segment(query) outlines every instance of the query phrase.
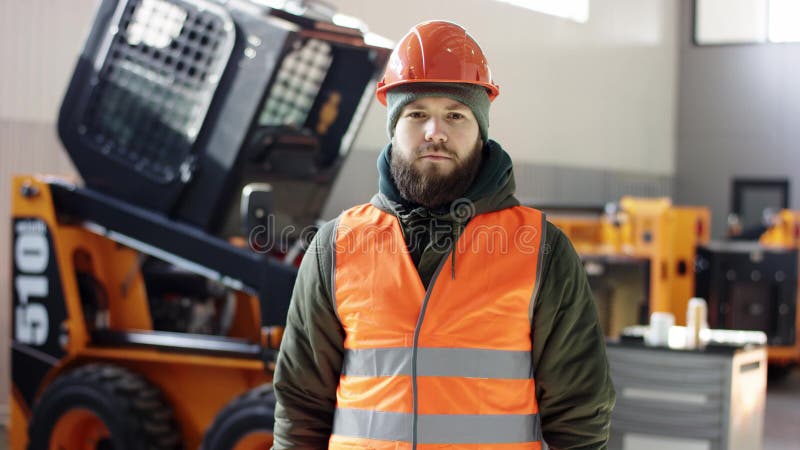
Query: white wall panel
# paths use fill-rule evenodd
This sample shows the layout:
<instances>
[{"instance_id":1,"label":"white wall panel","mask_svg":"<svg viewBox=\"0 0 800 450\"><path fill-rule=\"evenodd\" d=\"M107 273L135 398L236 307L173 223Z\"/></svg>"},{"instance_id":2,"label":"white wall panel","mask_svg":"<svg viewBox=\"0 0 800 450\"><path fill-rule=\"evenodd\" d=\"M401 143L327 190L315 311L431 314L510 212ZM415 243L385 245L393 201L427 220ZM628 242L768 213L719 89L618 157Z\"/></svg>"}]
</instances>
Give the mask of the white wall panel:
<instances>
[{"instance_id":1,"label":"white wall panel","mask_svg":"<svg viewBox=\"0 0 800 450\"><path fill-rule=\"evenodd\" d=\"M329 0L343 13L358 17L368 24L371 30L397 41L416 23L430 19L447 19L461 24L477 39L486 53L496 80L501 85L501 96L493 103L489 135L505 146L515 161L644 172L666 175L674 174L675 104L677 64L676 26L678 3L673 0L591 0L589 21L583 24L538 13L491 0L464 0L457 2L434 2L427 0L406 0L400 8L393 2L366 0ZM355 145L357 150L378 151L386 142L385 109L375 103Z\"/></svg>"},{"instance_id":2,"label":"white wall panel","mask_svg":"<svg viewBox=\"0 0 800 450\"><path fill-rule=\"evenodd\" d=\"M55 120L60 102L76 62L85 36L88 32L96 6L96 0L0 0L0 54L3 69L0 78L0 119L51 122Z\"/></svg>"}]
</instances>

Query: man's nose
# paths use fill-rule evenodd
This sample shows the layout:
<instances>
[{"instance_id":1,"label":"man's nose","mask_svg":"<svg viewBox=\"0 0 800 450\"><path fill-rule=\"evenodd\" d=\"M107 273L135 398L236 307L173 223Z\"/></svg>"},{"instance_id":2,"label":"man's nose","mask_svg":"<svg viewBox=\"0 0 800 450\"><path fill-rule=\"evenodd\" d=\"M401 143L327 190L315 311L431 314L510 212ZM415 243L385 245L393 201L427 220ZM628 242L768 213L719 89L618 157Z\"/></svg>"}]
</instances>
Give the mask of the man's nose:
<instances>
[{"instance_id":1,"label":"man's nose","mask_svg":"<svg viewBox=\"0 0 800 450\"><path fill-rule=\"evenodd\" d=\"M427 141L436 143L441 142L447 142L447 136L446 132L444 128L444 123L440 119L435 117L431 117L425 124L425 140Z\"/></svg>"}]
</instances>

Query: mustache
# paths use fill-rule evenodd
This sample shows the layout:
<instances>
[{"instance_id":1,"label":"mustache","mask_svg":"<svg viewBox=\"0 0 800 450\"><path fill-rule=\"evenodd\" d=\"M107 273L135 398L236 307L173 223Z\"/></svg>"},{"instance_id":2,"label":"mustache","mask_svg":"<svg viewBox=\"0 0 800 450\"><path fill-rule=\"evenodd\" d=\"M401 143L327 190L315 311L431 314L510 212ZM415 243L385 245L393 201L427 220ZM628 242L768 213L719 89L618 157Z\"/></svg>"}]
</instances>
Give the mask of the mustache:
<instances>
[{"instance_id":1,"label":"mustache","mask_svg":"<svg viewBox=\"0 0 800 450\"><path fill-rule=\"evenodd\" d=\"M449 156L454 157L458 155L444 143L428 143L422 145L417 148L415 152L415 156L419 157L426 154L433 153L443 153Z\"/></svg>"}]
</instances>

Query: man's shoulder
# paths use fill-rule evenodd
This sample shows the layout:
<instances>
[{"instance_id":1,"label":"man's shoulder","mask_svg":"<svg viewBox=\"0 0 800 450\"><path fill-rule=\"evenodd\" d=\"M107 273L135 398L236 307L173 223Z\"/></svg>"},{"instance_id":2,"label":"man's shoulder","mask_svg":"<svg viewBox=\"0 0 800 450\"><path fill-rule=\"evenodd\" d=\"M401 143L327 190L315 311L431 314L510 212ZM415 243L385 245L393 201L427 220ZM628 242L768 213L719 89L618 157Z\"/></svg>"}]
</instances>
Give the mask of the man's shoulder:
<instances>
[{"instance_id":1,"label":"man's shoulder","mask_svg":"<svg viewBox=\"0 0 800 450\"><path fill-rule=\"evenodd\" d=\"M376 207L373 203L364 203L363 204L355 205L342 211L335 217L324 222L319 226L314 235L311 246L330 245L332 244L336 236L336 231L342 216L349 213L356 212L365 208Z\"/></svg>"},{"instance_id":2,"label":"man's shoulder","mask_svg":"<svg viewBox=\"0 0 800 450\"><path fill-rule=\"evenodd\" d=\"M552 222L547 221L545 232L545 265L549 268L549 272L560 273L572 273L583 270L583 264L579 255L565 233Z\"/></svg>"},{"instance_id":3,"label":"man's shoulder","mask_svg":"<svg viewBox=\"0 0 800 450\"><path fill-rule=\"evenodd\" d=\"M325 222L320 225L314 234L311 246L316 246L318 247L322 245L331 244L333 241L337 224L339 220L339 216L336 217Z\"/></svg>"},{"instance_id":4,"label":"man's shoulder","mask_svg":"<svg viewBox=\"0 0 800 450\"><path fill-rule=\"evenodd\" d=\"M559 243L564 240L568 241L568 239L561 229L548 220L546 214L539 210L531 206L519 205L514 206L514 208L519 208L537 211L543 215L545 225L541 231L543 232L546 241L551 244ZM538 223L533 225L539 225Z\"/></svg>"},{"instance_id":5,"label":"man's shoulder","mask_svg":"<svg viewBox=\"0 0 800 450\"><path fill-rule=\"evenodd\" d=\"M548 242L553 243L560 242L565 240L568 241L568 239L562 230L554 224L548 220L546 220L546 230L545 230Z\"/></svg>"}]
</instances>

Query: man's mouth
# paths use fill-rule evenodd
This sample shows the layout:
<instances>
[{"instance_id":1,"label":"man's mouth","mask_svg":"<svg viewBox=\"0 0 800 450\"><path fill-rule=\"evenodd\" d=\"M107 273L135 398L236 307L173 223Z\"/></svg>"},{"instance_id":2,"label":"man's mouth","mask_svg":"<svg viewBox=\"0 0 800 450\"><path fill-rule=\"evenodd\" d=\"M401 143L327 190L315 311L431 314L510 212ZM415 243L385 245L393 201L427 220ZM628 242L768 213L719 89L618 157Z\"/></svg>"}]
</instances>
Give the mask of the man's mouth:
<instances>
[{"instance_id":1,"label":"man's mouth","mask_svg":"<svg viewBox=\"0 0 800 450\"><path fill-rule=\"evenodd\" d=\"M448 160L452 159L452 157L446 154L442 153L430 153L420 156L420 159L423 159L437 161Z\"/></svg>"}]
</instances>

